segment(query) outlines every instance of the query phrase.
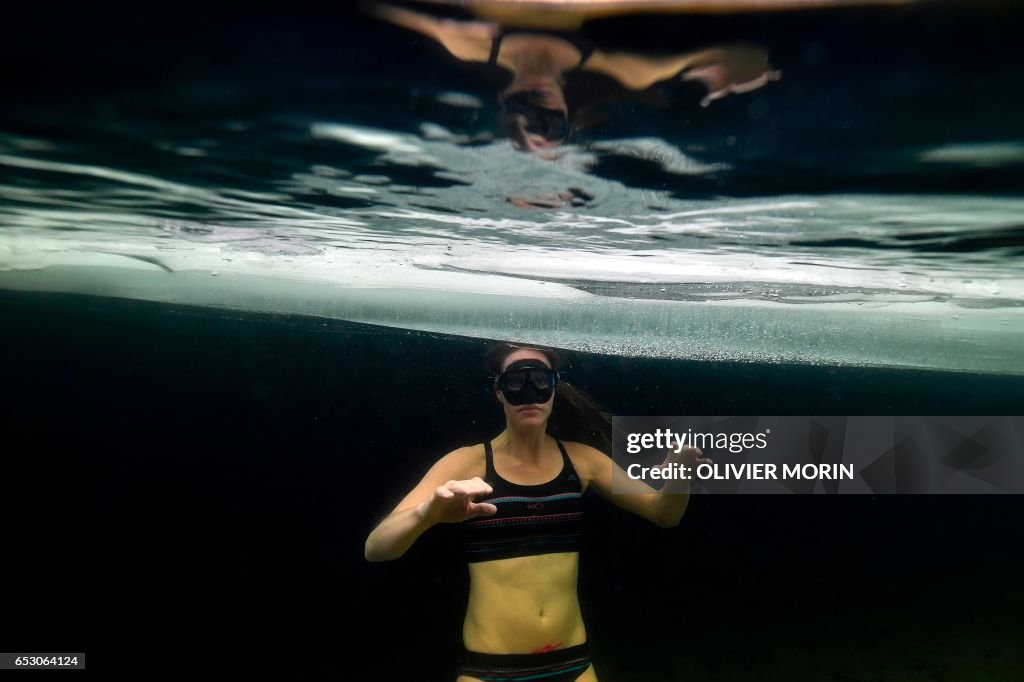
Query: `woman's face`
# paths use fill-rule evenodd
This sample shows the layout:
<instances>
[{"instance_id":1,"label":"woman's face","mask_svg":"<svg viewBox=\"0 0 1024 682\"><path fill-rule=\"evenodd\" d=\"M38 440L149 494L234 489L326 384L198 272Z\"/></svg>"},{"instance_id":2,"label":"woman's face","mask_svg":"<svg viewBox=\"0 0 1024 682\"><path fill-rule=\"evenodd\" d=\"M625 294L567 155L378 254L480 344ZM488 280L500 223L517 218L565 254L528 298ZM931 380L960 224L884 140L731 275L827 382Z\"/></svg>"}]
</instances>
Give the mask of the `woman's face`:
<instances>
[{"instance_id":1,"label":"woman's face","mask_svg":"<svg viewBox=\"0 0 1024 682\"><path fill-rule=\"evenodd\" d=\"M503 407L509 424L525 426L544 424L551 415L554 399L553 395L544 403L532 403L517 405L510 404L501 391L496 389L497 398ZM501 368L502 373L513 363L525 360L537 361L546 367L552 366L544 353L534 349L518 349L505 358Z\"/></svg>"}]
</instances>

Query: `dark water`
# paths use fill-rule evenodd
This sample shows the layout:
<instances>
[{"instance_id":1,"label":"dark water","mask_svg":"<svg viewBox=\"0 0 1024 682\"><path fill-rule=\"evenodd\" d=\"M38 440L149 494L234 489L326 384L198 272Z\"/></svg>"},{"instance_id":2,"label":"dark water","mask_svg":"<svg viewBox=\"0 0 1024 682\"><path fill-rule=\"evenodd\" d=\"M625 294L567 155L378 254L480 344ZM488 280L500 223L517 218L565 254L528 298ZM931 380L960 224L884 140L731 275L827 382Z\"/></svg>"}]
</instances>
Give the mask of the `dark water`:
<instances>
[{"instance_id":1,"label":"dark water","mask_svg":"<svg viewBox=\"0 0 1024 682\"><path fill-rule=\"evenodd\" d=\"M259 316L80 297L5 294L0 299L4 333L5 432L4 485L3 649L86 651L94 677L193 674L199 665L230 679L251 675L308 679L368 679L453 680L468 579L453 535L435 528L399 562L366 564L362 542L372 528L440 453L493 436L503 425L487 394L481 362L484 341L290 317ZM865 496L697 496L680 527L663 531L592 498L579 592L602 680L1010 680L1021 668L1022 501L1016 496ZM618 359L578 354L571 358L572 379L620 414L1006 414L1024 405L1024 383L1019 378L934 373Z\"/></svg>"},{"instance_id":2,"label":"dark water","mask_svg":"<svg viewBox=\"0 0 1024 682\"><path fill-rule=\"evenodd\" d=\"M1024 398L1020 351L1023 151L1019 5L999 2L939 3L919 7L726 17L652 17L592 22L584 34L606 49L668 51L739 39L765 44L786 77L774 87L697 108L699 89L678 83L651 102L617 102L603 125L580 133L586 169L536 166L495 141L499 76L449 59L430 42L360 16L345 4L318 10L295 4L278 11L202 6L7 8L0 62L0 352L4 395L0 498L5 544L0 557L0 651L85 652L96 679L198 676L203 668L219 678L453 680L469 581L454 534L434 528L401 561L368 565L362 547L369 532L442 453L490 438L503 426L483 378L484 323L456 309L472 338L307 317L225 311L239 290L215 288L244 262L268 265L247 275L273 283L283 262L326 288L330 274L401 266L403 274L467 272L561 283L611 299L673 301L706 307L623 309L629 329L604 329L594 343L672 356L674 325L735 299L802 309L799 329L765 305L730 326L711 315L709 347L752 330L750 357L811 357L811 364L676 360L572 353L570 378L617 414L1019 415ZM681 526L664 531L591 498L579 593L601 681L900 681L1019 680L1024 652L1024 504L1018 496L879 496L695 496ZM46 267L98 254L152 266L149 283L172 294L191 274L210 274L208 309L182 294L172 305L130 299L145 288L107 260L56 294L29 293L53 279ZM370 146L316 137L318 122L370 127L412 140L442 158L432 166ZM555 212L525 213L505 200L524 185L562 191L570 178L591 198ZM832 300L865 308L844 317L814 316ZM424 123L444 127L452 137L437 144L421 132ZM986 369L984 374L903 369L901 365ZM317 312L293 293L282 312ZM684 174L674 164L682 153L704 170ZM921 328L920 353L903 331ZM451 105L453 91L478 105ZM654 139L642 149L622 141Z\"/></svg>"}]
</instances>

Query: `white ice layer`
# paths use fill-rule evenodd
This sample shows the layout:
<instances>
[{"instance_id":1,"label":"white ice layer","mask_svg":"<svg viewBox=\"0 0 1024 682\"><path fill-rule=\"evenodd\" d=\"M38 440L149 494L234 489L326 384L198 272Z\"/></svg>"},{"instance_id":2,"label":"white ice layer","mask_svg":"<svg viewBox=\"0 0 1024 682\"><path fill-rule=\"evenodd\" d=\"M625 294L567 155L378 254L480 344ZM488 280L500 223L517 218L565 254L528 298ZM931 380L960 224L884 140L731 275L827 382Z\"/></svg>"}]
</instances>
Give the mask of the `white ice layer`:
<instances>
[{"instance_id":1,"label":"white ice layer","mask_svg":"<svg viewBox=\"0 0 1024 682\"><path fill-rule=\"evenodd\" d=\"M305 315L416 330L553 345L564 348L630 356L903 367L1024 375L1024 307L971 308L940 300L922 300L922 295L876 294L845 301L842 296L812 298L810 302L759 300L658 300L631 298L626 286L621 297L590 294L564 284L493 274L425 269L404 257L388 257L372 251L336 250L285 257L227 251L225 243L190 243L187 249L155 248L143 253L138 243L105 243L103 253L54 239L0 237L0 288L93 295L258 312ZM558 261L549 267L558 273Z\"/></svg>"}]
</instances>

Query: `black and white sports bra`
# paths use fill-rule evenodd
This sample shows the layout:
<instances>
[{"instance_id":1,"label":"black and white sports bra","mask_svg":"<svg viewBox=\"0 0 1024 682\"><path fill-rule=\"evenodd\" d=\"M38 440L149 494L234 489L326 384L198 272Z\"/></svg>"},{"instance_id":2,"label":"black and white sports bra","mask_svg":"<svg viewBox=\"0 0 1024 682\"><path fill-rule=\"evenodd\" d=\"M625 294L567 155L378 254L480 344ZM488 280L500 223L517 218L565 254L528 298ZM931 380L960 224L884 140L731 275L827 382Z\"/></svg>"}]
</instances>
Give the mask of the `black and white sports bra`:
<instances>
[{"instance_id":1,"label":"black and white sports bra","mask_svg":"<svg viewBox=\"0 0 1024 682\"><path fill-rule=\"evenodd\" d=\"M512 483L500 477L495 471L493 453L490 443L485 443L486 469L485 480L493 489L491 495L475 497L474 501L494 504L498 509L494 515L476 517L461 524L464 530L464 550L468 562L479 562L516 557L565 552L578 552L582 530L583 514L581 502L582 485L563 444L556 440L563 459L563 468L553 480L537 485L524 485Z\"/></svg>"}]
</instances>

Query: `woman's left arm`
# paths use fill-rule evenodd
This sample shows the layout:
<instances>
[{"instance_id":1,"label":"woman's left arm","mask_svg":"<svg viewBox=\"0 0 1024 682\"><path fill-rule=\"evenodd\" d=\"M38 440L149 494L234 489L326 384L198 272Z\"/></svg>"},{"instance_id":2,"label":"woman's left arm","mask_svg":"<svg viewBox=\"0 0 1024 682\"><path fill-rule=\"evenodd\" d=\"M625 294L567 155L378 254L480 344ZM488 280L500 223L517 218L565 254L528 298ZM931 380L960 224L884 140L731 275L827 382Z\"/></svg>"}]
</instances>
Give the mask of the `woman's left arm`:
<instances>
[{"instance_id":1,"label":"woman's left arm","mask_svg":"<svg viewBox=\"0 0 1024 682\"><path fill-rule=\"evenodd\" d=\"M668 479L659 492L641 480L632 478L608 456L592 447L573 442L572 452L574 465L584 482L592 486L606 500L661 527L669 528L678 525L688 505L690 493L690 481L683 479ZM670 453L662 466L679 463L692 469L701 463L710 463L698 448L686 447L678 453Z\"/></svg>"},{"instance_id":2,"label":"woman's left arm","mask_svg":"<svg viewBox=\"0 0 1024 682\"><path fill-rule=\"evenodd\" d=\"M643 90L659 82L678 76L687 81L700 81L709 91L701 102L701 106L707 106L713 101L732 93L748 92L781 78L781 72L773 69L769 63L767 50L757 45L733 44L717 46L679 55L653 56L629 53L603 53L597 50L586 63L586 69L603 73L615 79L623 86L635 90Z\"/></svg>"}]
</instances>

